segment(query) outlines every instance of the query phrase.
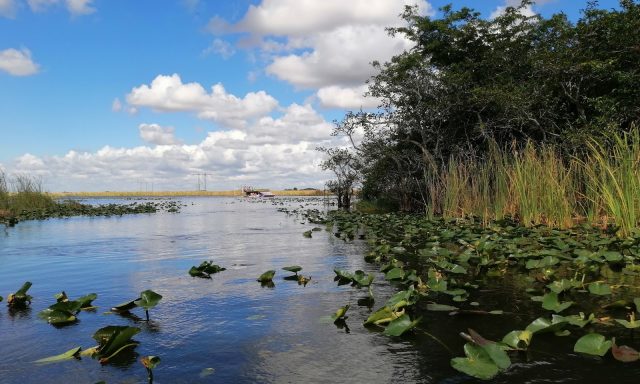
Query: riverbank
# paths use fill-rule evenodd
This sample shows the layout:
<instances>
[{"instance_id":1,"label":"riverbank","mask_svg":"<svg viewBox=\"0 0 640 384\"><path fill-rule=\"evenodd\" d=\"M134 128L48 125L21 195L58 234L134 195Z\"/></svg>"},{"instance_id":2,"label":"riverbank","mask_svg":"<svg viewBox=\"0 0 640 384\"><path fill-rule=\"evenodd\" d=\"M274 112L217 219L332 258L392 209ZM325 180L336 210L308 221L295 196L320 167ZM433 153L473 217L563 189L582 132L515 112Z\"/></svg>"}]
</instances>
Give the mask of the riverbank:
<instances>
[{"instance_id":1,"label":"riverbank","mask_svg":"<svg viewBox=\"0 0 640 384\"><path fill-rule=\"evenodd\" d=\"M168 197L182 197L205 196L242 196L245 194L239 190L217 191L131 191L113 191L91 192L59 192L47 193L53 198L78 197ZM271 192L277 196L322 196L329 195L324 190L275 190Z\"/></svg>"}]
</instances>

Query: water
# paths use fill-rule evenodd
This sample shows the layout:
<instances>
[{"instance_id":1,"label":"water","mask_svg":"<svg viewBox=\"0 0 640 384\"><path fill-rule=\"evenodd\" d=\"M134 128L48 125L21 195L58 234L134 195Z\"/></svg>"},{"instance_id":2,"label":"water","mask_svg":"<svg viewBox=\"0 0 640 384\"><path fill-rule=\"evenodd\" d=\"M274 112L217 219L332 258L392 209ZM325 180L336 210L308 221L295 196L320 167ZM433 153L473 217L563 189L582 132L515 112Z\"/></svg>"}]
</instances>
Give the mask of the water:
<instances>
[{"instance_id":1,"label":"water","mask_svg":"<svg viewBox=\"0 0 640 384\"><path fill-rule=\"evenodd\" d=\"M490 339L499 339L511 329L522 329L536 317L529 299L521 296L513 286L500 282L476 300L483 306L513 311L514 315L451 317L444 313L424 313L423 329L436 336L453 351L453 355L421 330L410 336L392 339L361 325L365 319L398 289L384 281L376 266L364 263L365 242L346 243L325 232L313 232L313 239L304 238L301 233L316 226L296 217L277 212L275 202L300 208L299 201L249 201L232 198L195 198L179 200L185 205L179 214L164 213L115 217L80 217L24 222L0 234L0 293L4 298L27 281L34 283L29 292L35 299L27 311L10 312L2 302L0 318L0 383L92 383L103 380L109 383L146 383L146 371L138 361L141 356L159 355L163 362L154 370L155 383L251 383L328 382L377 383L404 382L451 384L477 382L449 368L450 357L462 355L463 340L456 335L471 326ZM576 337L559 343L554 336L537 337L529 353L512 356L513 367L496 378L495 382L564 383L617 381L629 382L640 374L637 364L627 365L607 359L594 359L575 355L571 350ZM33 364L34 360L61 353L79 345L86 349L96 344L91 337L97 329L109 325L139 326L143 330L133 338L140 342L134 353L104 367L90 357L47 365ZM93 292L98 293L96 312L80 312L78 323L58 329L37 318L37 313L55 302L54 295L64 289L71 299ZM111 306L134 299L147 288L164 295L159 305L150 311L151 323L106 313ZM356 305L367 293L347 285L339 286L333 281L333 267L352 271L359 269L375 273L375 308ZM208 259L228 269L208 280L189 277L188 269ZM299 264L312 279L306 287L282 278L290 273L281 270L283 266ZM348 330L335 325L326 317L350 302ZM268 269L277 269L274 288L262 288L255 278ZM313 200L305 206L321 207L321 200ZM144 317L143 310L135 309L136 316Z\"/></svg>"}]
</instances>

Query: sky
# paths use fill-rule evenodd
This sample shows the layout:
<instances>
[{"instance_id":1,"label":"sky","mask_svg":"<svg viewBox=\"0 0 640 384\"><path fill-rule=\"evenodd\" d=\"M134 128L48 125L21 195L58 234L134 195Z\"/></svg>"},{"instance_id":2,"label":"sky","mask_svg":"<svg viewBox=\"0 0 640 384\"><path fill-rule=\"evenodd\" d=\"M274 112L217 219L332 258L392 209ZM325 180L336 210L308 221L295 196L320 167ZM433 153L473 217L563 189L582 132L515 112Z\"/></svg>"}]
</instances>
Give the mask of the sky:
<instances>
[{"instance_id":1,"label":"sky","mask_svg":"<svg viewBox=\"0 0 640 384\"><path fill-rule=\"evenodd\" d=\"M412 46L400 36L388 37L385 27L402 25L398 16L406 5L417 4L422 14L437 17L440 7L451 2L455 8L468 6L491 18L519 0L159 0L0 0L0 167L7 175L27 174L40 179L45 191L88 191L193 190L204 187L205 175L208 190L231 190L247 184L260 188L322 188L332 175L319 167L323 155L314 149L320 146L342 145L344 140L330 136L334 121L342 118L346 111L375 108L378 100L363 97L367 80L376 73L370 64L373 60L384 62ZM575 21L587 0L541 0L526 12L546 16L562 11ZM604 0L599 3L602 8L617 7L617 0Z\"/></svg>"}]
</instances>

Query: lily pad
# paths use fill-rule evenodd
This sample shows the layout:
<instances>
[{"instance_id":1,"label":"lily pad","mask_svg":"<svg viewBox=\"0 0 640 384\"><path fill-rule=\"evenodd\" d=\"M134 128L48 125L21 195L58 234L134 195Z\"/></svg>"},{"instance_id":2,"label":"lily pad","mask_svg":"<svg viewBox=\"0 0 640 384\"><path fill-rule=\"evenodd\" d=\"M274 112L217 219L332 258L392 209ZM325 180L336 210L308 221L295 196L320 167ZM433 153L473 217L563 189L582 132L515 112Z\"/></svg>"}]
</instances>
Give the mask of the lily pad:
<instances>
[{"instance_id":1,"label":"lily pad","mask_svg":"<svg viewBox=\"0 0 640 384\"><path fill-rule=\"evenodd\" d=\"M160 357L156 356L146 356L140 359L141 364L146 368L146 369L151 370L155 368L160 362L161 361Z\"/></svg>"},{"instance_id":2,"label":"lily pad","mask_svg":"<svg viewBox=\"0 0 640 384\"><path fill-rule=\"evenodd\" d=\"M136 305L140 306L146 310L148 310L156 306L162 298L163 296L151 290L146 290L140 293L140 298L134 301Z\"/></svg>"},{"instance_id":3,"label":"lily pad","mask_svg":"<svg viewBox=\"0 0 640 384\"><path fill-rule=\"evenodd\" d=\"M95 357L99 357L102 364L106 363L115 356L128 348L135 347L138 343L130 339L142 330L136 327L120 326L108 326L100 329L94 333L93 337L99 344Z\"/></svg>"},{"instance_id":4,"label":"lily pad","mask_svg":"<svg viewBox=\"0 0 640 384\"><path fill-rule=\"evenodd\" d=\"M579 338L574 347L574 352L584 353L586 354L598 356L604 356L611 347L613 342L605 339L605 337L597 333L591 333Z\"/></svg>"},{"instance_id":5,"label":"lily pad","mask_svg":"<svg viewBox=\"0 0 640 384\"><path fill-rule=\"evenodd\" d=\"M542 305L543 309L551 310L557 313L561 312L569 307L574 303L570 301L568 302L559 302L557 293L553 292L546 293L543 298Z\"/></svg>"},{"instance_id":6,"label":"lily pad","mask_svg":"<svg viewBox=\"0 0 640 384\"><path fill-rule=\"evenodd\" d=\"M384 330L383 334L389 336L400 336L407 331L413 328L421 321L421 317L416 319L412 321L409 315L405 313L399 317L391 321Z\"/></svg>"},{"instance_id":7,"label":"lily pad","mask_svg":"<svg viewBox=\"0 0 640 384\"><path fill-rule=\"evenodd\" d=\"M32 285L32 283L27 281L22 286L19 290L12 294L9 294L7 298L7 306L14 308L22 308L26 306L31 303L32 297L26 293Z\"/></svg>"},{"instance_id":8,"label":"lily pad","mask_svg":"<svg viewBox=\"0 0 640 384\"><path fill-rule=\"evenodd\" d=\"M341 307L331 316L332 320L336 321L339 320L343 320L347 318L346 314L350 306L349 304L345 305L346 306Z\"/></svg>"},{"instance_id":9,"label":"lily pad","mask_svg":"<svg viewBox=\"0 0 640 384\"><path fill-rule=\"evenodd\" d=\"M403 279L405 275L405 271L402 268L396 267L388 271L385 275L385 279L388 280L394 280Z\"/></svg>"},{"instance_id":10,"label":"lily pad","mask_svg":"<svg viewBox=\"0 0 640 384\"><path fill-rule=\"evenodd\" d=\"M139 297L138 299L137 299L119 304L111 308L112 312L123 313L128 312L132 309L136 307L137 307L136 301L140 299Z\"/></svg>"},{"instance_id":11,"label":"lily pad","mask_svg":"<svg viewBox=\"0 0 640 384\"><path fill-rule=\"evenodd\" d=\"M78 357L80 352L82 348L80 347L76 347L65 352L61 354L41 359L35 361L35 363L42 364L51 363L69 360Z\"/></svg>"},{"instance_id":12,"label":"lily pad","mask_svg":"<svg viewBox=\"0 0 640 384\"><path fill-rule=\"evenodd\" d=\"M502 340L503 343L515 349L526 349L530 345L533 335L532 331L526 330L514 330L505 335Z\"/></svg>"},{"instance_id":13,"label":"lily pad","mask_svg":"<svg viewBox=\"0 0 640 384\"><path fill-rule=\"evenodd\" d=\"M472 343L468 343L464 345L464 350L466 357L459 357L451 359L451 366L455 369L470 376L485 380L493 379L499 372L499 368L493 361L488 354L483 348Z\"/></svg>"},{"instance_id":14,"label":"lily pad","mask_svg":"<svg viewBox=\"0 0 640 384\"><path fill-rule=\"evenodd\" d=\"M368 274L361 270L358 270L354 272L352 279L354 283L360 287L366 287L370 286L374 279L374 275L372 274Z\"/></svg>"},{"instance_id":15,"label":"lily pad","mask_svg":"<svg viewBox=\"0 0 640 384\"><path fill-rule=\"evenodd\" d=\"M297 272L301 271L302 269L302 267L297 265L295 265L291 266L283 267L282 270L283 270L295 273L297 276Z\"/></svg>"},{"instance_id":16,"label":"lily pad","mask_svg":"<svg viewBox=\"0 0 640 384\"><path fill-rule=\"evenodd\" d=\"M275 270L269 270L261 274L257 280L258 281L262 283L265 283L272 282L272 280L276 272Z\"/></svg>"},{"instance_id":17,"label":"lily pad","mask_svg":"<svg viewBox=\"0 0 640 384\"><path fill-rule=\"evenodd\" d=\"M610 295L612 292L610 286L604 283L596 282L589 284L588 288L590 293L592 294L599 295Z\"/></svg>"}]
</instances>

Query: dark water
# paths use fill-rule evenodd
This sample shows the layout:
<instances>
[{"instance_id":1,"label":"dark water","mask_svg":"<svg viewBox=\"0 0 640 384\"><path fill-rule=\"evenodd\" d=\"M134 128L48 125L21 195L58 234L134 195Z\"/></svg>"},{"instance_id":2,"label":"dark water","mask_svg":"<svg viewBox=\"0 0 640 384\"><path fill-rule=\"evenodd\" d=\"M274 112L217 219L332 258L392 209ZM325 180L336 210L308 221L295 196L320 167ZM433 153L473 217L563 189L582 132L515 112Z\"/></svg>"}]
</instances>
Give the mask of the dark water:
<instances>
[{"instance_id":1,"label":"dark water","mask_svg":"<svg viewBox=\"0 0 640 384\"><path fill-rule=\"evenodd\" d=\"M165 213L105 218L77 218L24 222L0 232L0 293L3 297L19 288L24 281L31 281L34 300L30 310L10 313L3 303L0 307L0 383L94 383L101 380L111 383L146 383L146 371L137 360L142 356L157 355L163 360L155 371L155 383L396 383L458 383L477 382L449 368L450 352L423 332L434 334L458 356L462 356L464 341L456 335L471 326L490 339L499 339L512 329L522 329L537 316L528 298L521 297L519 289L504 281L494 281L493 288L474 297L484 308L508 310L514 314L499 316L451 317L445 313L425 313L422 329L404 338L390 338L361 325L372 309L356 304L367 292L348 286L336 286L333 268L375 272L376 310L397 288L387 284L374 266L363 262L364 242L345 243L324 231L313 233L313 239L304 238L301 233L316 226L301 219L278 212L272 202L243 201L231 198L195 198L179 200L186 205L179 214ZM631 382L640 372L637 364L624 365L609 358L599 359L577 356L571 350L577 336L560 342L552 335L536 337L528 355L512 355L513 365L494 382L566 383ZM97 329L109 325L128 325L143 328L134 338L140 342L134 353L113 364L103 366L90 358L40 366L32 361L80 346L87 348L95 344L91 337ZM92 292L98 293L97 312L81 313L77 324L57 329L36 317L38 312L55 302L53 295L64 289L71 299ZM147 288L164 295L159 305L150 311L151 323L105 313L112 306L135 298ZM228 268L209 280L191 278L186 271L207 259ZM288 273L280 268L298 263L313 280L305 287L283 279ZM337 327L326 317L350 302L348 329ZM268 269L276 269L275 288L262 288L255 278ZM304 206L322 208L322 200L309 200ZM275 200L299 208L299 201ZM617 336L632 342L628 332ZM142 310L133 310L139 316L144 317Z\"/></svg>"}]
</instances>

